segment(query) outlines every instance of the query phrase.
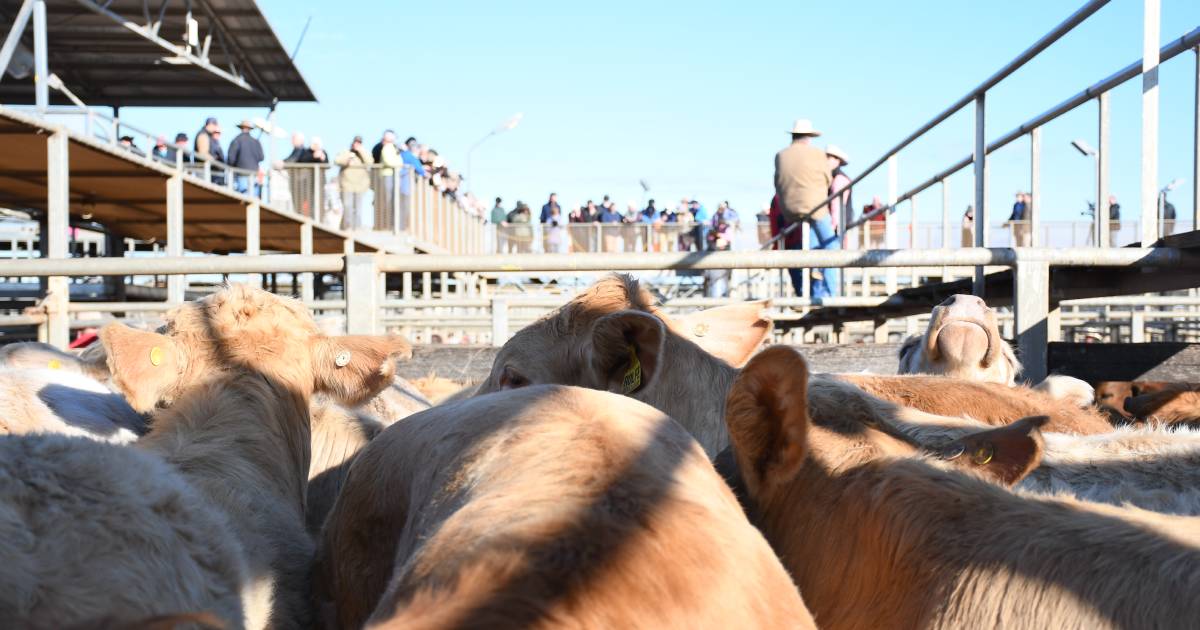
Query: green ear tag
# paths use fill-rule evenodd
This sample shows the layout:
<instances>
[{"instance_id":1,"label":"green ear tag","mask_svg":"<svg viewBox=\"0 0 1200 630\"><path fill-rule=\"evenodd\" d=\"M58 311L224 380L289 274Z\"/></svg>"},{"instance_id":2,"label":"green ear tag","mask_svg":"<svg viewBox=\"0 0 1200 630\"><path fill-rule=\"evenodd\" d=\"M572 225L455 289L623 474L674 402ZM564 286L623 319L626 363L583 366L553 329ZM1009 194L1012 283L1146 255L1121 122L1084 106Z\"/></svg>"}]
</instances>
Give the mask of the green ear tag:
<instances>
[{"instance_id":1,"label":"green ear tag","mask_svg":"<svg viewBox=\"0 0 1200 630\"><path fill-rule=\"evenodd\" d=\"M642 367L634 346L628 346L629 356L629 366L623 376L622 385L622 393L626 395L631 394L641 387L642 381Z\"/></svg>"}]
</instances>

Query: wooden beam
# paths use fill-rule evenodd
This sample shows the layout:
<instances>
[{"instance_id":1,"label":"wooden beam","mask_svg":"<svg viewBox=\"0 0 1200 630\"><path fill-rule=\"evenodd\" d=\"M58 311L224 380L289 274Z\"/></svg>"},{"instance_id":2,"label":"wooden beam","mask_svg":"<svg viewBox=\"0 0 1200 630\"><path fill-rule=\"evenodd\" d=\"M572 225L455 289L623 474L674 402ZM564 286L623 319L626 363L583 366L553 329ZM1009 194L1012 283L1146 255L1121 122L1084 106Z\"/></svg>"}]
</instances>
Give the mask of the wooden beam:
<instances>
[{"instance_id":1,"label":"wooden beam","mask_svg":"<svg viewBox=\"0 0 1200 630\"><path fill-rule=\"evenodd\" d=\"M1048 343L1048 365L1050 372L1071 376L1093 383L1106 380L1122 381L1145 380L1195 382L1200 371L1200 344L1176 342L1132 343L1060 343Z\"/></svg>"}]
</instances>

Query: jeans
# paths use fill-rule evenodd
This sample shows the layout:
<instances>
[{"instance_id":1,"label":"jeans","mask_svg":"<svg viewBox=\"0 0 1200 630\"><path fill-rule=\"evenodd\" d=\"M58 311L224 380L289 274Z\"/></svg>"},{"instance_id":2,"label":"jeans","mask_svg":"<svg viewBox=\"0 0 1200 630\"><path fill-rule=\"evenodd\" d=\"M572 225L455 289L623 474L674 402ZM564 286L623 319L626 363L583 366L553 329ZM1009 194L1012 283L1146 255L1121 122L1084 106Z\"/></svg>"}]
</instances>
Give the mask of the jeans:
<instances>
[{"instance_id":1,"label":"jeans","mask_svg":"<svg viewBox=\"0 0 1200 630\"><path fill-rule=\"evenodd\" d=\"M818 250L841 250L840 240L833 228L831 219L827 217L810 222L810 241L811 249ZM820 273L820 277L813 277L810 284L810 297L815 298L821 298L837 296L840 288L839 277L839 268L821 268L812 270L815 275ZM804 278L802 269L788 269L796 295L802 295ZM787 246L787 249L798 250L802 247L798 244Z\"/></svg>"},{"instance_id":2,"label":"jeans","mask_svg":"<svg viewBox=\"0 0 1200 630\"><path fill-rule=\"evenodd\" d=\"M237 192L245 194L250 191L251 176L238 174L234 176L234 187ZM255 182L253 196L261 198L261 184Z\"/></svg>"},{"instance_id":3,"label":"jeans","mask_svg":"<svg viewBox=\"0 0 1200 630\"><path fill-rule=\"evenodd\" d=\"M341 225L341 230L350 231L361 228L361 212L364 194L360 192L350 192L342 191L341 196L343 208L343 213Z\"/></svg>"}]
</instances>

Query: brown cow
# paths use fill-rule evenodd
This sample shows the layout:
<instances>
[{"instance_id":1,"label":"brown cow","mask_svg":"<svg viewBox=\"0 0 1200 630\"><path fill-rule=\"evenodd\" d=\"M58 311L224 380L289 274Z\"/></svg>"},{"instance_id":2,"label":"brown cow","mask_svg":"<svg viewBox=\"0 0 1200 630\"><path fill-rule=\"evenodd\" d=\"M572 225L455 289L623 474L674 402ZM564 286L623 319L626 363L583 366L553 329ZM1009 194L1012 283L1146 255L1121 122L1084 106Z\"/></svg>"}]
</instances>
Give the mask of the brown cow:
<instances>
[{"instance_id":1,"label":"brown cow","mask_svg":"<svg viewBox=\"0 0 1200 630\"><path fill-rule=\"evenodd\" d=\"M320 332L307 310L298 302L237 284L197 301L183 304L169 313L162 333L138 331L116 323L105 327L100 333L113 381L134 407L145 412L164 406L154 414L151 431L135 446L164 458L229 519L235 537L242 544L253 582L245 585L248 627L304 627L308 625L308 580L313 544L305 529L304 505L311 455L309 410L313 393L321 393L349 406L369 400L392 382L395 357L412 351L403 338L358 336L328 337Z\"/></svg>"},{"instance_id":2,"label":"brown cow","mask_svg":"<svg viewBox=\"0 0 1200 630\"><path fill-rule=\"evenodd\" d=\"M1135 418L1155 424L1162 424L1172 426L1188 426L1200 428L1200 390L1178 388L1165 388L1152 393L1144 393L1124 400L1124 410Z\"/></svg>"},{"instance_id":3,"label":"brown cow","mask_svg":"<svg viewBox=\"0 0 1200 630\"><path fill-rule=\"evenodd\" d=\"M750 307L724 307L691 314L677 322L663 315L654 304L652 296L630 276L612 275L601 280L555 312L517 332L498 352L490 374L477 390L481 394L532 384L567 384L623 393L658 408L683 424L712 458L729 443L723 421L724 394L736 376L736 368L755 352L772 329L769 321L762 316L762 302L750 303Z\"/></svg>"},{"instance_id":4,"label":"brown cow","mask_svg":"<svg viewBox=\"0 0 1200 630\"><path fill-rule=\"evenodd\" d=\"M1194 525L1188 520L1062 499L1025 497L970 476L941 469L919 459L896 457L891 438L866 426L831 430L810 422L806 411L807 368L799 352L782 346L762 352L745 367L729 394L727 414L733 447L758 523L794 578L823 629L1006 627L1085 628L1192 627L1200 616L1200 551Z\"/></svg>"},{"instance_id":5,"label":"brown cow","mask_svg":"<svg viewBox=\"0 0 1200 630\"><path fill-rule=\"evenodd\" d=\"M1005 425L1023 417L1046 415L1049 419L1043 429L1049 432L1084 434L1106 433L1112 430L1112 424L1093 407L1081 407L1073 400L1056 398L1028 387L1011 387L994 383L985 383L942 377L920 376L878 376L862 374L839 374L835 375L819 375L814 378L835 378L851 383L878 398L940 416L964 416L995 426Z\"/></svg>"},{"instance_id":6,"label":"brown cow","mask_svg":"<svg viewBox=\"0 0 1200 630\"><path fill-rule=\"evenodd\" d=\"M443 404L389 427L360 453L325 528L315 571L317 597L333 605L338 628L357 628L369 617L372 628L421 628L815 628L796 589L759 532L751 526L697 444L671 418L640 402L603 392L562 386L535 386Z\"/></svg>"}]
</instances>

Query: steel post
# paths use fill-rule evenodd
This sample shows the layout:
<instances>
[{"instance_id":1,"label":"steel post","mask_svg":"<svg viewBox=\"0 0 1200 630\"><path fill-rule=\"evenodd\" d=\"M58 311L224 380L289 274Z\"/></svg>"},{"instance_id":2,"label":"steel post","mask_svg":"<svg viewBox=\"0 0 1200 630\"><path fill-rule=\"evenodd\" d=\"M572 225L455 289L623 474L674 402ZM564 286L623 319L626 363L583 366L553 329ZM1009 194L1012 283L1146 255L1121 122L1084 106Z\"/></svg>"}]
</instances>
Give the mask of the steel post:
<instances>
[{"instance_id":1,"label":"steel post","mask_svg":"<svg viewBox=\"0 0 1200 630\"><path fill-rule=\"evenodd\" d=\"M1192 230L1200 230L1200 45L1193 49L1195 56L1195 91L1193 105L1194 135L1193 144L1193 217Z\"/></svg>"},{"instance_id":2,"label":"steel post","mask_svg":"<svg viewBox=\"0 0 1200 630\"><path fill-rule=\"evenodd\" d=\"M49 105L49 90L48 49L46 15L47 11L45 0L34 0L33 12L35 83L35 100L38 113L43 116L47 113Z\"/></svg>"},{"instance_id":3,"label":"steel post","mask_svg":"<svg viewBox=\"0 0 1200 630\"><path fill-rule=\"evenodd\" d=\"M506 298L500 297L494 297L491 302L491 329L492 343L493 347L502 347L509 337L508 312L508 302Z\"/></svg>"},{"instance_id":4,"label":"steel post","mask_svg":"<svg viewBox=\"0 0 1200 630\"><path fill-rule=\"evenodd\" d=\"M975 246L979 248L988 247L989 215L987 209L986 189L987 181L986 161L987 155L985 117L985 95L981 92L975 98L974 176L975 236ZM975 270L975 276L973 284L973 293L980 297L985 297L985 268L979 265Z\"/></svg>"},{"instance_id":5,"label":"steel post","mask_svg":"<svg viewBox=\"0 0 1200 630\"><path fill-rule=\"evenodd\" d=\"M1113 243L1115 237L1111 233L1111 223L1109 219L1109 206L1108 202L1109 190L1110 131L1110 111L1109 92L1104 92L1098 96L1098 146L1096 160L1097 196L1095 214L1095 241L1098 247L1110 247Z\"/></svg>"},{"instance_id":6,"label":"steel post","mask_svg":"<svg viewBox=\"0 0 1200 630\"><path fill-rule=\"evenodd\" d=\"M69 141L66 132L60 130L47 138L47 209L45 226L46 230L41 236L45 243L46 256L51 259L68 259L69 213ZM52 276L48 278L44 300L47 311L47 342L61 349L66 349L70 342L69 313L69 278L64 276ZM45 10L42 4L43 19Z\"/></svg>"},{"instance_id":7,"label":"steel post","mask_svg":"<svg viewBox=\"0 0 1200 630\"><path fill-rule=\"evenodd\" d=\"M897 156L893 155L888 158L887 165L887 202L889 209L885 215L885 247L890 250L897 249L895 224L899 219L899 215L894 210L898 194L898 171ZM897 291L896 269L890 267L886 272L886 294L891 295Z\"/></svg>"},{"instance_id":8,"label":"steel post","mask_svg":"<svg viewBox=\"0 0 1200 630\"><path fill-rule=\"evenodd\" d=\"M1040 227L1040 211L1041 207L1040 192L1040 164L1041 142L1041 127L1036 127L1030 131L1030 192L1027 210L1027 219L1030 238L1029 243L1030 247L1038 247L1040 243L1039 233Z\"/></svg>"},{"instance_id":9,"label":"steel post","mask_svg":"<svg viewBox=\"0 0 1200 630\"><path fill-rule=\"evenodd\" d=\"M375 254L346 254L345 288L347 308L346 312L347 330L348 334L376 334L380 300L378 277L380 275Z\"/></svg>"},{"instance_id":10,"label":"steel post","mask_svg":"<svg viewBox=\"0 0 1200 630\"><path fill-rule=\"evenodd\" d=\"M183 180L181 174L177 173L166 180L166 230L167 234L166 253L167 257L182 257L184 250L184 209ZM179 304L185 300L186 276L178 275L172 275L167 278L167 301Z\"/></svg>"},{"instance_id":11,"label":"steel post","mask_svg":"<svg viewBox=\"0 0 1200 630\"><path fill-rule=\"evenodd\" d=\"M313 255L313 225L309 222L303 222L300 227L300 255L306 257ZM306 302L310 302L314 300L314 276L312 272L306 272L302 274L302 299Z\"/></svg>"},{"instance_id":12,"label":"steel post","mask_svg":"<svg viewBox=\"0 0 1200 630\"><path fill-rule=\"evenodd\" d=\"M1049 305L1049 264L1040 260L1026 260L1019 256L1014 272L1014 308L1015 330L1025 379L1034 383L1039 382L1047 375L1047 345L1049 341L1048 325Z\"/></svg>"},{"instance_id":13,"label":"steel post","mask_svg":"<svg viewBox=\"0 0 1200 630\"><path fill-rule=\"evenodd\" d=\"M257 202L246 205L246 232L245 255L250 256L259 256L261 252L260 249L260 205ZM257 274L251 274L251 284L259 284L261 281L261 275Z\"/></svg>"},{"instance_id":14,"label":"steel post","mask_svg":"<svg viewBox=\"0 0 1200 630\"><path fill-rule=\"evenodd\" d=\"M1160 46L1160 0L1143 0L1144 16L1142 76L1141 175L1141 233L1139 239L1143 246L1149 246L1157 239L1158 231L1157 200L1159 116L1159 76Z\"/></svg>"}]
</instances>

